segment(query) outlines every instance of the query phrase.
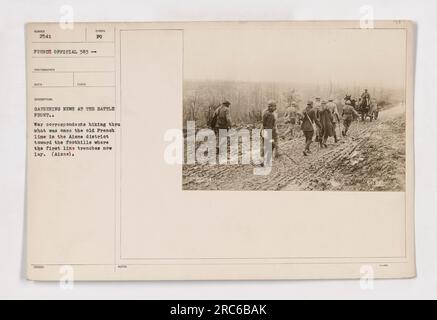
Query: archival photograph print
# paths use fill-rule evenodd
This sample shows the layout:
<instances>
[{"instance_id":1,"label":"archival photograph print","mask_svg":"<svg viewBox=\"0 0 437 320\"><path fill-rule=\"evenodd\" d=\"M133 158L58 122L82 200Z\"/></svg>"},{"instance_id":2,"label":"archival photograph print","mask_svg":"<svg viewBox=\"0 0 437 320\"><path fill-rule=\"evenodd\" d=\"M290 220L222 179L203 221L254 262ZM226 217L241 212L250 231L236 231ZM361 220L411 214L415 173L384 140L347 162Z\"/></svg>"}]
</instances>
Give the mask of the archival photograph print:
<instances>
[{"instance_id":1,"label":"archival photograph print","mask_svg":"<svg viewBox=\"0 0 437 320\"><path fill-rule=\"evenodd\" d=\"M270 27L242 28L211 28L186 30L184 34L184 69L183 100L184 158L182 183L183 190L284 191L404 191L406 166L406 129L407 41L405 29L277 28Z\"/></svg>"}]
</instances>

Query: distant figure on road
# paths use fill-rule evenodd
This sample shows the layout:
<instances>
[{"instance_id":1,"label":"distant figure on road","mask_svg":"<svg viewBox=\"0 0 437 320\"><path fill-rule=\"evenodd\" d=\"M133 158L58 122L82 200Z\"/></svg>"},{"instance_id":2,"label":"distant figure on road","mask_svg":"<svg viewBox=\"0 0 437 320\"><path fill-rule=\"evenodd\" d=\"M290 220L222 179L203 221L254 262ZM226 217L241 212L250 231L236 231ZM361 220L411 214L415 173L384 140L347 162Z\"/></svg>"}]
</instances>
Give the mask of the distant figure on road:
<instances>
[{"instance_id":1,"label":"distant figure on road","mask_svg":"<svg viewBox=\"0 0 437 320\"><path fill-rule=\"evenodd\" d=\"M319 141L321 149L322 148L327 148L327 144L326 144L328 137L334 136L335 130L334 132L333 116L332 112L328 109L326 101L322 101L321 104L321 109L320 113L319 120L321 127L320 141Z\"/></svg>"},{"instance_id":2,"label":"distant figure on road","mask_svg":"<svg viewBox=\"0 0 437 320\"><path fill-rule=\"evenodd\" d=\"M232 125L230 113L230 107L231 103L226 99L215 111L213 117L211 121L211 127L214 131L216 138L217 153L218 153L222 144L227 146L227 139L220 140L219 134L220 130L229 130Z\"/></svg>"},{"instance_id":3,"label":"distant figure on road","mask_svg":"<svg viewBox=\"0 0 437 320\"><path fill-rule=\"evenodd\" d=\"M329 109L333 117L333 131L335 143L339 142L338 141L336 130L337 125L340 121L340 116L338 110L337 104L335 103L333 98L329 98L327 105L328 111Z\"/></svg>"},{"instance_id":4,"label":"distant figure on road","mask_svg":"<svg viewBox=\"0 0 437 320\"><path fill-rule=\"evenodd\" d=\"M368 94L368 89L365 89L361 96L361 100L366 102L368 105L370 102L370 97L371 99L369 92Z\"/></svg>"},{"instance_id":5,"label":"distant figure on road","mask_svg":"<svg viewBox=\"0 0 437 320\"><path fill-rule=\"evenodd\" d=\"M320 97L316 97L313 106L317 120L320 120L321 104L321 99ZM315 141L318 142L319 142L322 140L321 133L318 126L317 125L315 132L316 137Z\"/></svg>"},{"instance_id":6,"label":"distant figure on road","mask_svg":"<svg viewBox=\"0 0 437 320\"><path fill-rule=\"evenodd\" d=\"M375 120L377 120L379 115L379 106L376 99L374 98L371 99L370 112L371 120L372 122L372 117Z\"/></svg>"},{"instance_id":7,"label":"distant figure on road","mask_svg":"<svg viewBox=\"0 0 437 320\"><path fill-rule=\"evenodd\" d=\"M367 116L373 117L372 116L370 113L370 104L371 106L370 94L368 93L368 89L364 89L366 90L361 94L358 105L358 110L361 115L361 120L364 121L366 120Z\"/></svg>"},{"instance_id":8,"label":"distant figure on road","mask_svg":"<svg viewBox=\"0 0 437 320\"><path fill-rule=\"evenodd\" d=\"M263 130L267 129L271 130L272 148L272 152L274 152L274 156L275 158L279 157L278 133L277 124L277 116L276 114L277 104L275 100L269 100L267 109L263 112L262 119L262 129L263 129L262 133L263 140L268 137L266 132ZM264 155L265 155L267 150L264 150Z\"/></svg>"},{"instance_id":9,"label":"distant figure on road","mask_svg":"<svg viewBox=\"0 0 437 320\"><path fill-rule=\"evenodd\" d=\"M355 118L359 118L360 115L357 112L351 104L351 101L347 100L349 101L346 101L345 106L342 113L344 126L342 133L343 136L346 136L350 126L352 122Z\"/></svg>"},{"instance_id":10,"label":"distant figure on road","mask_svg":"<svg viewBox=\"0 0 437 320\"><path fill-rule=\"evenodd\" d=\"M227 100L225 100L215 111L211 123L211 127L214 129L230 129L232 124L231 125L230 108L231 103Z\"/></svg>"},{"instance_id":11,"label":"distant figure on road","mask_svg":"<svg viewBox=\"0 0 437 320\"><path fill-rule=\"evenodd\" d=\"M290 138L290 139L294 137L294 127L296 126L298 114L297 105L295 102L292 102L290 106L290 107L287 108L285 115L285 121L288 126L286 133L285 131L285 136Z\"/></svg>"},{"instance_id":12,"label":"distant figure on road","mask_svg":"<svg viewBox=\"0 0 437 320\"><path fill-rule=\"evenodd\" d=\"M344 103L345 105L347 101L349 101L351 106L355 108L357 108L356 104L357 100L354 98L352 98L352 95L348 94L347 94L344 99Z\"/></svg>"},{"instance_id":13,"label":"distant figure on road","mask_svg":"<svg viewBox=\"0 0 437 320\"><path fill-rule=\"evenodd\" d=\"M308 156L311 152L310 148L316 127L320 125L316 116L316 112L313 108L313 102L309 101L306 108L303 112L301 116L301 122L302 120L301 128L304 134L305 138L305 149L303 152L304 156Z\"/></svg>"}]
</instances>

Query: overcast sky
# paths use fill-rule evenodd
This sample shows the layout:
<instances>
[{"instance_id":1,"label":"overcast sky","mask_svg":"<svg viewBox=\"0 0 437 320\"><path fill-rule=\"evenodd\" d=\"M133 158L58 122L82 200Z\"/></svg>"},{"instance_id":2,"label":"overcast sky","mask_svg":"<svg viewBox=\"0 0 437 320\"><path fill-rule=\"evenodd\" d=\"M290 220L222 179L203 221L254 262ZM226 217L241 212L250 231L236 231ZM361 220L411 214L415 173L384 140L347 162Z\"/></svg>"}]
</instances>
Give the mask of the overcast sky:
<instances>
[{"instance_id":1,"label":"overcast sky","mask_svg":"<svg viewBox=\"0 0 437 320\"><path fill-rule=\"evenodd\" d=\"M184 69L185 79L204 80L273 81L318 84L323 85L332 81L339 84L351 85L386 86L396 88L403 88L405 84L406 38L406 31L401 29L383 30L374 30L304 29L264 28L255 29L251 28L225 29L217 28L197 30L185 30L184 39Z\"/></svg>"}]
</instances>

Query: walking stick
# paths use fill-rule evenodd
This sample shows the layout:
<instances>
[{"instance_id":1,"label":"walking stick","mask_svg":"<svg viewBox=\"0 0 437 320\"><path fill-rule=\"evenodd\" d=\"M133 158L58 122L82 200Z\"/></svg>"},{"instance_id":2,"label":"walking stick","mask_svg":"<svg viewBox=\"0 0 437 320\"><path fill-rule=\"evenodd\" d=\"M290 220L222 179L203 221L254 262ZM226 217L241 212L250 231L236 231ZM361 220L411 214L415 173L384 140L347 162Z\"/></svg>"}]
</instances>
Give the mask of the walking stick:
<instances>
[{"instance_id":1,"label":"walking stick","mask_svg":"<svg viewBox=\"0 0 437 320\"><path fill-rule=\"evenodd\" d=\"M289 154L284 153L285 156L295 164L298 165L298 162L293 158L288 155Z\"/></svg>"}]
</instances>

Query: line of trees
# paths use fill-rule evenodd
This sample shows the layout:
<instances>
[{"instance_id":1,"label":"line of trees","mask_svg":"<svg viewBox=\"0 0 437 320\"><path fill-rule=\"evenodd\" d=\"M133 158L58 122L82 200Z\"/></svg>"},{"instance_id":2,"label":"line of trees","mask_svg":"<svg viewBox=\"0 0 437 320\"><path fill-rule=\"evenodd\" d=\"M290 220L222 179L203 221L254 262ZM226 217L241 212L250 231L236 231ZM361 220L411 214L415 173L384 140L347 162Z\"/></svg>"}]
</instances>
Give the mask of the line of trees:
<instances>
[{"instance_id":1,"label":"line of trees","mask_svg":"<svg viewBox=\"0 0 437 320\"><path fill-rule=\"evenodd\" d=\"M364 89L360 87L346 88L330 83L324 87L321 86L284 84L278 83L245 82L225 81L193 81L185 80L184 85L183 114L184 125L188 121L196 121L196 126L201 127L207 127L216 108L225 100L231 101L231 115L234 125L241 127L248 127L255 126L261 121L262 113L266 108L268 100L272 99L277 101L279 115L285 113L286 108L290 106L292 102L296 102L301 110L306 106L306 100L312 99L316 96L320 96L323 100L331 97L341 106L346 93L358 97ZM380 105L385 105L403 100L401 91L376 88L368 88L372 97L376 97Z\"/></svg>"}]
</instances>

